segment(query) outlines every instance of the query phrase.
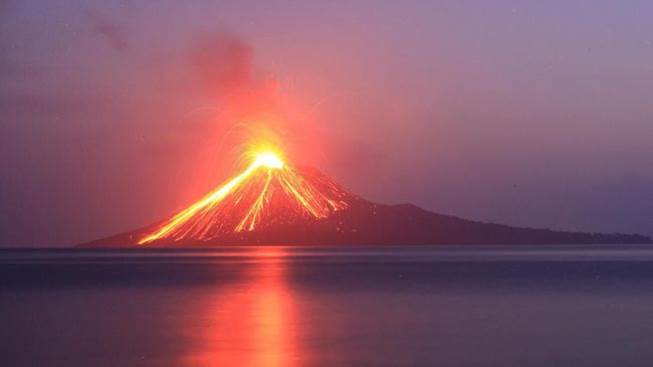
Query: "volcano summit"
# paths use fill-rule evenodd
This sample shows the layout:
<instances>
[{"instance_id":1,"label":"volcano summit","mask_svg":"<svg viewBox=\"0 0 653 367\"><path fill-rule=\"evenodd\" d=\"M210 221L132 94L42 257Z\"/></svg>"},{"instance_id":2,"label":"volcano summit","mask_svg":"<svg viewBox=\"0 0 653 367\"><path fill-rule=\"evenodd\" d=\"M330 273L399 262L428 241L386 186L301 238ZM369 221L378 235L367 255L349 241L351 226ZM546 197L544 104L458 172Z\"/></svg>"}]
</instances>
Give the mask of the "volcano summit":
<instances>
[{"instance_id":1,"label":"volcano summit","mask_svg":"<svg viewBox=\"0 0 653 367\"><path fill-rule=\"evenodd\" d=\"M274 151L264 151L252 155L249 165L240 173L175 215L159 223L137 230L84 244L85 247L126 246L156 247L163 246L204 246L246 244L321 245L355 245L366 244L389 245L430 244L571 244L616 243L651 243L651 238L638 235L606 234L567 232L515 227L470 221L455 217L429 212L412 205L385 205L373 203L352 194L316 169L292 166L285 162L280 154Z\"/></svg>"}]
</instances>

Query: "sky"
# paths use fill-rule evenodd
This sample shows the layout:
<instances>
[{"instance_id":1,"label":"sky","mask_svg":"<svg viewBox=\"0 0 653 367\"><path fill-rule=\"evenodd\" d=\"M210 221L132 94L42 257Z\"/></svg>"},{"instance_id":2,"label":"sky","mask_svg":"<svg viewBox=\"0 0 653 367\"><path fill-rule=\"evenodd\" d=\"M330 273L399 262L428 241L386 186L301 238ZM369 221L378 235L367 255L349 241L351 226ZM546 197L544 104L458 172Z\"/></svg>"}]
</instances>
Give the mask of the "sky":
<instances>
[{"instance_id":1,"label":"sky","mask_svg":"<svg viewBox=\"0 0 653 367\"><path fill-rule=\"evenodd\" d=\"M412 203L429 210L476 220L522 226L597 232L653 233L653 4L649 1L553 0L544 2L499 0L389 1L71 1L0 1L0 246L66 246L134 229L158 221L191 203L233 173L236 142L268 128L280 136L292 162L316 166L358 195L385 204Z\"/></svg>"}]
</instances>

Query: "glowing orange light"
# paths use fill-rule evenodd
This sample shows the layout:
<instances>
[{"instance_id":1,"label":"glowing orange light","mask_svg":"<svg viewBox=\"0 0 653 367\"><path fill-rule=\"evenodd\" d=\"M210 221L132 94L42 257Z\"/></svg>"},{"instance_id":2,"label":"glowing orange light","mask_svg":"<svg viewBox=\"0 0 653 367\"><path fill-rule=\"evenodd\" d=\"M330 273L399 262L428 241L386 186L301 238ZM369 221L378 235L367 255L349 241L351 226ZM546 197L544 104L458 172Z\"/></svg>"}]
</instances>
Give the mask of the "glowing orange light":
<instances>
[{"instance_id":1,"label":"glowing orange light","mask_svg":"<svg viewBox=\"0 0 653 367\"><path fill-rule=\"evenodd\" d=\"M259 154L258 154L254 162L254 165L267 167L268 168L279 169L284 167L283 161L275 154L271 152L264 152Z\"/></svg>"},{"instance_id":2,"label":"glowing orange light","mask_svg":"<svg viewBox=\"0 0 653 367\"><path fill-rule=\"evenodd\" d=\"M282 194L285 199L283 205L293 212L297 212L315 218L325 218L333 212L348 207L347 203L332 194L329 195L323 192L284 161L283 156L278 149L264 145L260 145L245 153L251 162L245 170L176 215L140 240L138 244L144 244L163 239L174 241L185 239L208 240L215 237L216 233L252 231L260 224L266 208L275 198ZM233 218L232 213L242 213L237 223L230 223L223 218Z\"/></svg>"},{"instance_id":3,"label":"glowing orange light","mask_svg":"<svg viewBox=\"0 0 653 367\"><path fill-rule=\"evenodd\" d=\"M298 319L299 314L297 302L287 279L287 265L284 259L285 254L283 249L275 248L257 248L250 255L259 260L243 268L243 277L239 282L222 284L215 291L203 292L200 297L193 297L183 306L191 313L202 313L204 322L189 329L194 332L182 354L177 364L183 366L250 366L257 367L296 366L306 359L297 334L297 325L301 324ZM179 324L180 329L188 328L189 324Z\"/></svg>"}]
</instances>

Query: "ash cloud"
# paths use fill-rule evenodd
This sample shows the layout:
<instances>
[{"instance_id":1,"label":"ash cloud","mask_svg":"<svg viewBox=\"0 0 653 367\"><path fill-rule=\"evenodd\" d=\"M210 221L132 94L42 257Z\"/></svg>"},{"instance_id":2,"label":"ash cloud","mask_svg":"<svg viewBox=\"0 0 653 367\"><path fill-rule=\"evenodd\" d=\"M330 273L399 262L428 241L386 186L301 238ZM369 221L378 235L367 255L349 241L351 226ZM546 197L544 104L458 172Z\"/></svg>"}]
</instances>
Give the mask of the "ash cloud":
<instances>
[{"instance_id":1,"label":"ash cloud","mask_svg":"<svg viewBox=\"0 0 653 367\"><path fill-rule=\"evenodd\" d=\"M104 39L113 50L123 53L129 51L130 47L125 28L122 26L110 21L99 14L89 10L85 10L84 13L91 23L91 31L96 35Z\"/></svg>"},{"instance_id":2,"label":"ash cloud","mask_svg":"<svg viewBox=\"0 0 653 367\"><path fill-rule=\"evenodd\" d=\"M253 61L254 53L252 47L241 39L233 35L225 33L220 33L204 37L196 42L191 53L191 61L202 81L207 92L216 97L223 98L235 93L244 92L253 87Z\"/></svg>"},{"instance_id":3,"label":"ash cloud","mask_svg":"<svg viewBox=\"0 0 653 367\"><path fill-rule=\"evenodd\" d=\"M242 39L232 34L223 32L203 36L195 42L191 51L190 59L195 71L201 82L205 93L221 103L227 108L231 117L241 119L251 115L266 113L281 114L278 86L276 79L269 74L257 69L254 63L254 50L252 46Z\"/></svg>"},{"instance_id":4,"label":"ash cloud","mask_svg":"<svg viewBox=\"0 0 653 367\"><path fill-rule=\"evenodd\" d=\"M282 89L278 79L272 74L260 69L256 63L255 50L251 44L236 35L226 32L219 32L198 37L191 46L190 60L193 70L200 82L204 93L218 105L220 113L212 123L219 122L223 137L229 135L228 139L221 138L220 146L231 146L238 147L250 137L266 139L282 146L288 155L305 164L314 164L327 160L323 157L328 153L335 160L344 161L353 156L358 157L354 161L369 161L363 156L378 157L378 153L360 141L350 141L329 130L327 125L322 125L317 121L309 118L302 106L302 101L296 101Z\"/></svg>"}]
</instances>

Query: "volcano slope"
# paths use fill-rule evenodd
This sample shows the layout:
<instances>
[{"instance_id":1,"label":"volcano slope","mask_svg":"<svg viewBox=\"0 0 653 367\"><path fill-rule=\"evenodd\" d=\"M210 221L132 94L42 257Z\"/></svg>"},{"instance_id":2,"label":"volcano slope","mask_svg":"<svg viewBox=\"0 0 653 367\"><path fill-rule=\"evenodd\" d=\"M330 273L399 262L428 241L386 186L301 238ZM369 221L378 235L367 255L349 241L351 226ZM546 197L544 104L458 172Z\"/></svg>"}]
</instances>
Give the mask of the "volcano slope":
<instances>
[{"instance_id":1,"label":"volcano slope","mask_svg":"<svg viewBox=\"0 0 653 367\"><path fill-rule=\"evenodd\" d=\"M477 222L427 211L410 204L394 205L376 204L354 195L314 168L289 166L273 155L264 154L255 159L245 170L195 203L170 218L146 227L80 245L84 247L123 247L136 246L140 248L161 247L237 245L426 245L449 244L586 244L651 243L650 237L636 235L566 232L543 229L520 228L496 224Z\"/></svg>"}]
</instances>

